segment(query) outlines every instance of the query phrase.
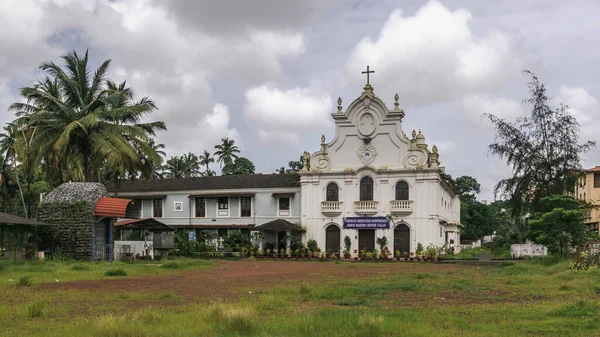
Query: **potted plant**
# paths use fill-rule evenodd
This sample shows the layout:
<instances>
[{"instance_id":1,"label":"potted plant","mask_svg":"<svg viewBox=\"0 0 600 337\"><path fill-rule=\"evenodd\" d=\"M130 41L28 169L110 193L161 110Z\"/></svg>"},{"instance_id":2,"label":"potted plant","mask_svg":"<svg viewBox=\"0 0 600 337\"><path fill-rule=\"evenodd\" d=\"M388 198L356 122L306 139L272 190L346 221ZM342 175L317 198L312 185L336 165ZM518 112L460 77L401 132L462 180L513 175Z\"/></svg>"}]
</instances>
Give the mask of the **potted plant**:
<instances>
[{"instance_id":1,"label":"potted plant","mask_svg":"<svg viewBox=\"0 0 600 337\"><path fill-rule=\"evenodd\" d=\"M417 246L416 255L418 258L419 259L423 259L423 254L424 250L423 245L419 242Z\"/></svg>"},{"instance_id":2,"label":"potted plant","mask_svg":"<svg viewBox=\"0 0 600 337\"><path fill-rule=\"evenodd\" d=\"M348 259L350 258L350 254L348 250L343 250L343 253L344 259Z\"/></svg>"},{"instance_id":3,"label":"potted plant","mask_svg":"<svg viewBox=\"0 0 600 337\"><path fill-rule=\"evenodd\" d=\"M349 236L345 236L344 241L345 251L347 251L348 256L347 257L345 252L344 254L344 256L346 259L350 258L350 254L349 254L351 247L351 240Z\"/></svg>"},{"instance_id":4,"label":"potted plant","mask_svg":"<svg viewBox=\"0 0 600 337\"><path fill-rule=\"evenodd\" d=\"M388 243L388 240L386 236L382 236L384 237L378 238L376 240L377 243L380 247L380 251L384 252L383 251Z\"/></svg>"},{"instance_id":5,"label":"potted plant","mask_svg":"<svg viewBox=\"0 0 600 337\"><path fill-rule=\"evenodd\" d=\"M408 252L404 252L403 255L404 261L408 261Z\"/></svg>"},{"instance_id":6,"label":"potted plant","mask_svg":"<svg viewBox=\"0 0 600 337\"><path fill-rule=\"evenodd\" d=\"M376 260L377 260L379 255L379 251L376 249L374 249L372 253L371 259Z\"/></svg>"},{"instance_id":7,"label":"potted plant","mask_svg":"<svg viewBox=\"0 0 600 337\"><path fill-rule=\"evenodd\" d=\"M415 253L414 252L410 252L409 257L409 258L411 262L414 261L415 257Z\"/></svg>"},{"instance_id":8,"label":"potted plant","mask_svg":"<svg viewBox=\"0 0 600 337\"><path fill-rule=\"evenodd\" d=\"M271 253L271 249L266 249L266 257L267 259L270 258Z\"/></svg>"},{"instance_id":9,"label":"potted plant","mask_svg":"<svg viewBox=\"0 0 600 337\"><path fill-rule=\"evenodd\" d=\"M312 260L313 254L313 252L309 250L307 254L308 254L308 259L311 260Z\"/></svg>"},{"instance_id":10,"label":"potted plant","mask_svg":"<svg viewBox=\"0 0 600 337\"><path fill-rule=\"evenodd\" d=\"M294 253L295 253L295 260L298 260L300 252L299 248L298 250L297 248Z\"/></svg>"},{"instance_id":11,"label":"potted plant","mask_svg":"<svg viewBox=\"0 0 600 337\"><path fill-rule=\"evenodd\" d=\"M329 258L333 260L337 259L336 255L333 253L331 253L329 257Z\"/></svg>"},{"instance_id":12,"label":"potted plant","mask_svg":"<svg viewBox=\"0 0 600 337\"><path fill-rule=\"evenodd\" d=\"M400 251L398 250L395 251L396 260L399 261L400 261L401 255Z\"/></svg>"}]
</instances>

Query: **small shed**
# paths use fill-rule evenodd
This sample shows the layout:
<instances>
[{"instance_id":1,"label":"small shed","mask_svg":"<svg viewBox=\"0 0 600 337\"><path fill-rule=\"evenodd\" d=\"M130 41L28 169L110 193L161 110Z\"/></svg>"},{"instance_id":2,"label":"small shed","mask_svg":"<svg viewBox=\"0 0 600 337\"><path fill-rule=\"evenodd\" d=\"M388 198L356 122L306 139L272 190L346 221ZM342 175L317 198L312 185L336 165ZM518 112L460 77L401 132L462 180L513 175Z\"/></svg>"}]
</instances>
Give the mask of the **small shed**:
<instances>
[{"instance_id":1,"label":"small shed","mask_svg":"<svg viewBox=\"0 0 600 337\"><path fill-rule=\"evenodd\" d=\"M29 219L18 216L5 213L0 213L0 256L8 259L33 258L37 255L43 258L43 252L41 256L38 251L38 227L48 225L44 223L33 219Z\"/></svg>"},{"instance_id":2,"label":"small shed","mask_svg":"<svg viewBox=\"0 0 600 337\"><path fill-rule=\"evenodd\" d=\"M114 223L115 239L115 260L127 259L140 257L153 259L157 255L154 251L164 252L174 248L174 236L175 228L169 226L153 218L143 218L141 219L128 219L120 220Z\"/></svg>"},{"instance_id":3,"label":"small shed","mask_svg":"<svg viewBox=\"0 0 600 337\"><path fill-rule=\"evenodd\" d=\"M263 244L268 248L273 247L276 251L288 249L290 248L291 240L292 236L301 236L305 230L298 225L283 219L278 219L255 226L253 230L262 233L261 238L259 241L259 249L263 249Z\"/></svg>"},{"instance_id":4,"label":"small shed","mask_svg":"<svg viewBox=\"0 0 600 337\"><path fill-rule=\"evenodd\" d=\"M49 224L44 232L46 248L53 254L62 254L74 259L87 260L112 260L113 252L113 222L118 218L134 218L139 214L131 199L110 198L104 185L100 183L78 183L64 183L46 195L38 209L37 219Z\"/></svg>"}]
</instances>

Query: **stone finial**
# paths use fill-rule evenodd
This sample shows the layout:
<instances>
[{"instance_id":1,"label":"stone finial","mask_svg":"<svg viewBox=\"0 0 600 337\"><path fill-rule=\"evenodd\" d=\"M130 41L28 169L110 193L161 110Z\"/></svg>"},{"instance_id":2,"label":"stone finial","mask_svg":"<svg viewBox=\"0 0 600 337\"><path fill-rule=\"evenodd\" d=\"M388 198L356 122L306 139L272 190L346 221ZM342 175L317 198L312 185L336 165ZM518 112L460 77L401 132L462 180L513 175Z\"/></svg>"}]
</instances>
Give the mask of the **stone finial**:
<instances>
[{"instance_id":1,"label":"stone finial","mask_svg":"<svg viewBox=\"0 0 600 337\"><path fill-rule=\"evenodd\" d=\"M301 172L308 172L309 170L310 154L308 151L304 151L303 156L303 166L301 170Z\"/></svg>"},{"instance_id":2,"label":"stone finial","mask_svg":"<svg viewBox=\"0 0 600 337\"><path fill-rule=\"evenodd\" d=\"M397 92L394 96L394 101L395 99L394 105L394 109L397 110L399 109L399 96Z\"/></svg>"},{"instance_id":3,"label":"stone finial","mask_svg":"<svg viewBox=\"0 0 600 337\"><path fill-rule=\"evenodd\" d=\"M432 148L432 152L429 155L429 157L430 167L434 168L438 168L440 163L439 160L439 156L438 149L436 145L435 144Z\"/></svg>"},{"instance_id":4,"label":"stone finial","mask_svg":"<svg viewBox=\"0 0 600 337\"><path fill-rule=\"evenodd\" d=\"M322 152L326 152L326 145L325 140L326 140L324 135L322 135L321 138L321 150Z\"/></svg>"},{"instance_id":5,"label":"stone finial","mask_svg":"<svg viewBox=\"0 0 600 337\"><path fill-rule=\"evenodd\" d=\"M340 96L337 101L338 105L337 107L338 113L342 113L342 100Z\"/></svg>"},{"instance_id":6,"label":"stone finial","mask_svg":"<svg viewBox=\"0 0 600 337\"><path fill-rule=\"evenodd\" d=\"M416 132L413 128L412 133L412 138L415 139L416 137Z\"/></svg>"},{"instance_id":7,"label":"stone finial","mask_svg":"<svg viewBox=\"0 0 600 337\"><path fill-rule=\"evenodd\" d=\"M325 143L325 137L323 134L321 137L321 145L324 145Z\"/></svg>"}]
</instances>

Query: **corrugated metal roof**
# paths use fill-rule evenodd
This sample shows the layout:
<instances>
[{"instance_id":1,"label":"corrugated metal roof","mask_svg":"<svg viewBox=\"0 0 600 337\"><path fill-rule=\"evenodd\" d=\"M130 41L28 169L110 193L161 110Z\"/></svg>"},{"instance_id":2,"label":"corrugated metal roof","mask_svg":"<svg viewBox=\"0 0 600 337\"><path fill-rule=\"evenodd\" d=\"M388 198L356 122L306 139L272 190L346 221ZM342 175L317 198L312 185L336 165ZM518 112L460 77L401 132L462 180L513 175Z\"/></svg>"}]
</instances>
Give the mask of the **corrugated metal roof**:
<instances>
[{"instance_id":1,"label":"corrugated metal roof","mask_svg":"<svg viewBox=\"0 0 600 337\"><path fill-rule=\"evenodd\" d=\"M128 218L132 217L131 214L128 214L128 207L133 200L128 199L114 198L107 197L103 197L98 200L95 207L94 214L96 216L106 217L121 218Z\"/></svg>"}]
</instances>

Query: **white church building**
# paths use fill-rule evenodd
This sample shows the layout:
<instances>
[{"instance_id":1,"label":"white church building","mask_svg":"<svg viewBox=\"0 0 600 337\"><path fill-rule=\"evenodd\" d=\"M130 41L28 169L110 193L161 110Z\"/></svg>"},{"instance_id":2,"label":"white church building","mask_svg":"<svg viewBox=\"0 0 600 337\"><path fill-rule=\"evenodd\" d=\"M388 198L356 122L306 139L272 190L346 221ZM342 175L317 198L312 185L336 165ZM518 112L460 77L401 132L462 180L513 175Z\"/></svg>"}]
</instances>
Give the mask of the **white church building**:
<instances>
[{"instance_id":1,"label":"white church building","mask_svg":"<svg viewBox=\"0 0 600 337\"><path fill-rule=\"evenodd\" d=\"M362 94L343 110L341 97L338 101L337 111L331 115L335 123L335 136L329 143L322 136L320 150L312 154L304 153L304 169L300 172L301 194L301 224L306 230L304 241L314 239L323 250L336 252L344 249L344 239L347 235L351 240L351 253L354 257L362 250L380 249L376 242L378 238L386 237L389 250L393 252L415 252L419 243L425 248L431 245L452 247L460 243L460 199L442 176L444 168L440 166L438 149L435 145L430 149L423 134L413 130L410 137L403 132L402 123L405 113L399 106L397 93L393 109L388 109L383 101L377 97L367 78L367 83Z\"/></svg>"}]
</instances>

